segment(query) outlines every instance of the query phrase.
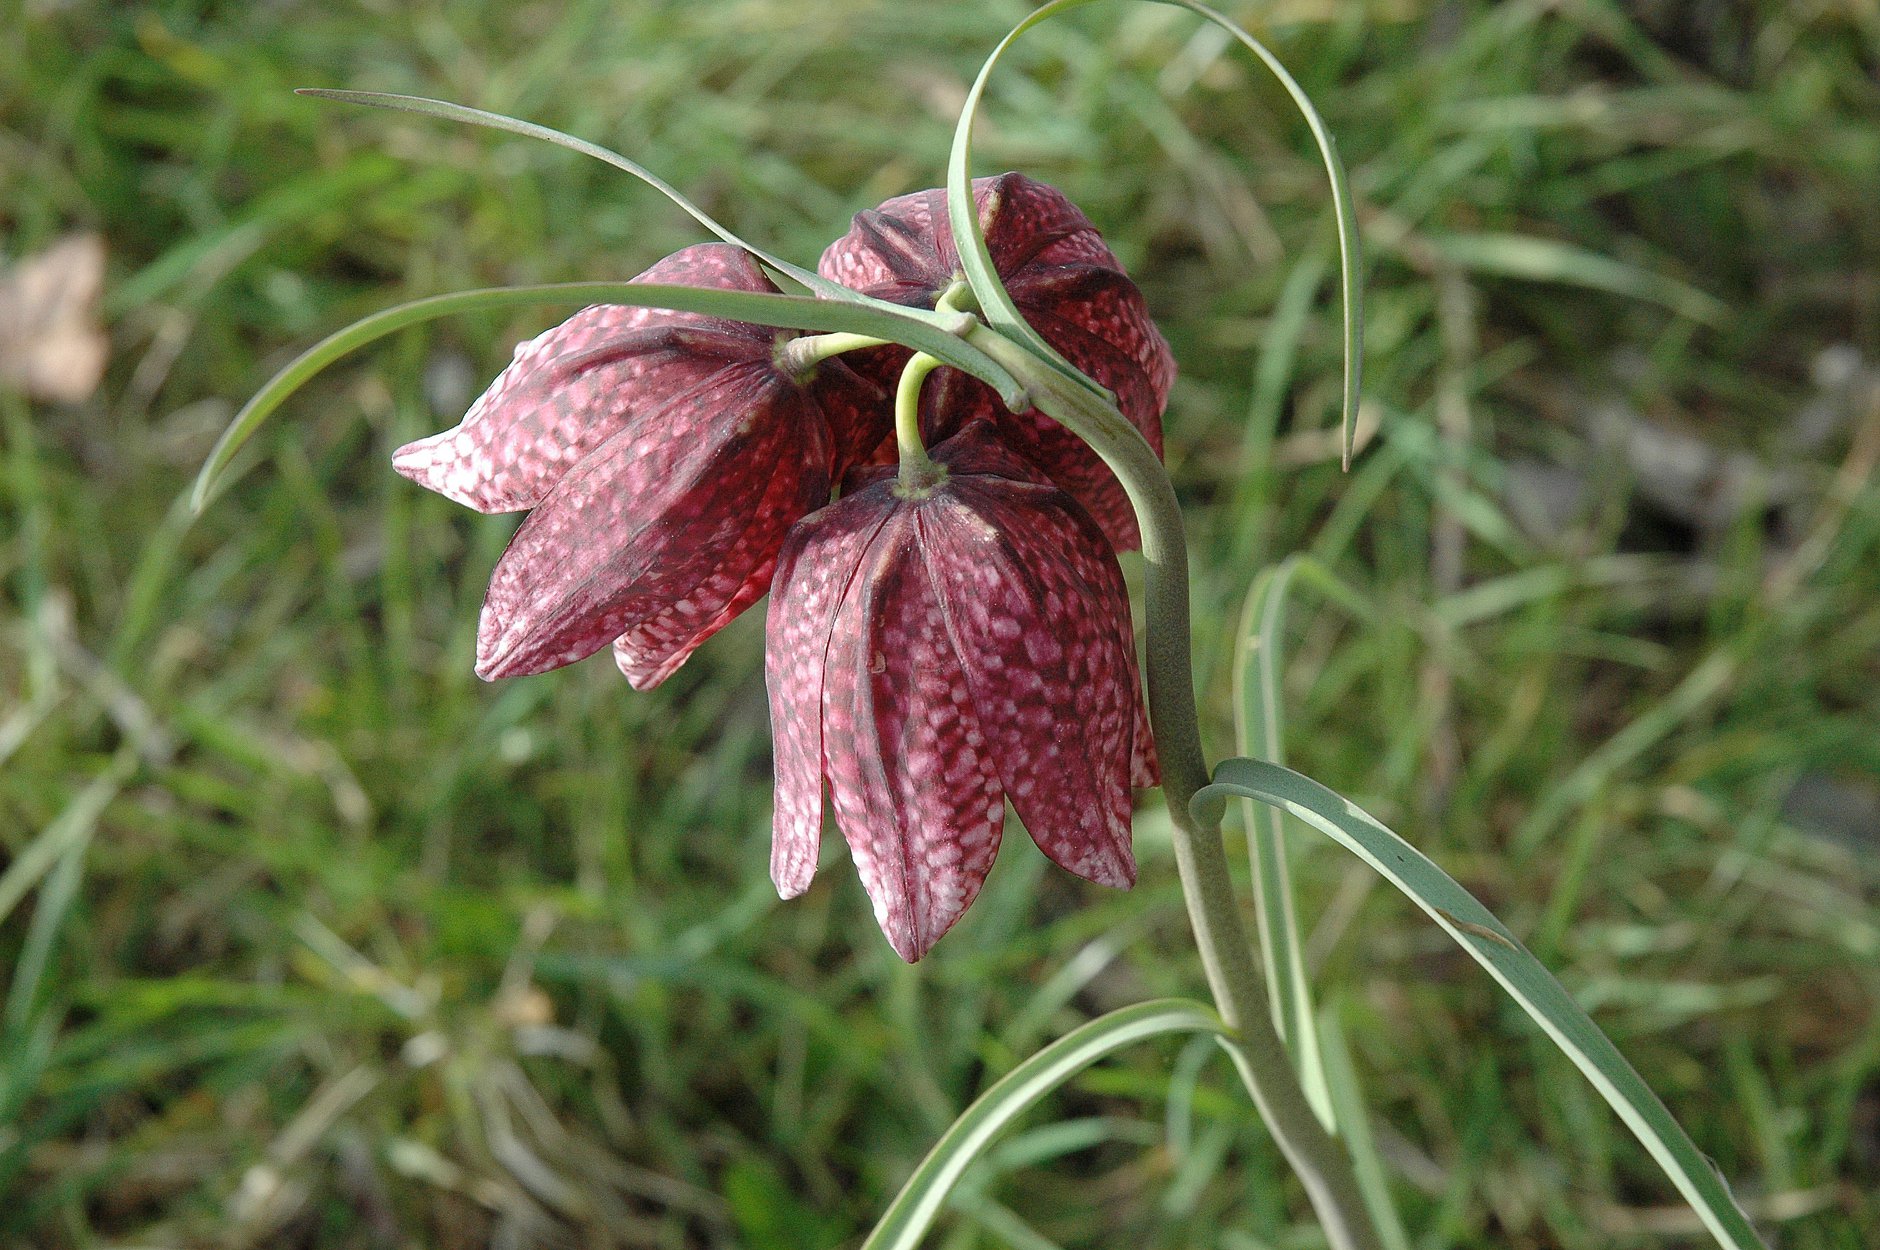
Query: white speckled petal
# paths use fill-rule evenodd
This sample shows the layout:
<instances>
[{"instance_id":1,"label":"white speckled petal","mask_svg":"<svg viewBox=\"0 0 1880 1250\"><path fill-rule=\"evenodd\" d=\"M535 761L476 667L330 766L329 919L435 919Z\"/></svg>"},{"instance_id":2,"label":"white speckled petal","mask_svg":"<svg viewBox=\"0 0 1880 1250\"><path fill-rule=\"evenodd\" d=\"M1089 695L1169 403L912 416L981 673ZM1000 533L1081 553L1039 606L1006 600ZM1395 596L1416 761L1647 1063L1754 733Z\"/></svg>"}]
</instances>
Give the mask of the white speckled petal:
<instances>
[{"instance_id":1,"label":"white speckled petal","mask_svg":"<svg viewBox=\"0 0 1880 1250\"><path fill-rule=\"evenodd\" d=\"M400 474L483 513L512 511L535 507L578 462L640 415L705 382L723 361L697 345L720 341L723 350L766 353L772 332L766 328L670 310L598 304L516 348L514 359L455 427L397 449L392 462ZM680 251L652 266L633 281L769 292L777 290L747 253L725 244L703 244Z\"/></svg>"},{"instance_id":2,"label":"white speckled petal","mask_svg":"<svg viewBox=\"0 0 1880 1250\"><path fill-rule=\"evenodd\" d=\"M790 531L776 564L766 624L765 668L772 727L776 785L771 874L782 898L796 897L808 888L816 869L823 818L823 685L837 612L862 566L862 557L892 509L892 499L828 507L803 519Z\"/></svg>"},{"instance_id":3,"label":"white speckled petal","mask_svg":"<svg viewBox=\"0 0 1880 1250\"><path fill-rule=\"evenodd\" d=\"M1065 493L1043 482L1029 465L1001 445L985 423L976 423L933 453L953 471L944 488L918 510L922 554L944 592L947 622L1004 788L1037 844L1055 863L1086 879L1122 889L1132 884L1130 765L1136 702L1128 637L1128 604L1113 553L1101 532Z\"/></svg>"},{"instance_id":4,"label":"white speckled petal","mask_svg":"<svg viewBox=\"0 0 1880 1250\"><path fill-rule=\"evenodd\" d=\"M1016 173L975 181L974 188L994 265L1026 320L1067 359L1116 393L1119 407L1160 454L1162 444L1160 419L1174 375L1173 355L1150 319L1143 299L1086 217L1057 190ZM1041 413L1010 414L984 385L944 368L928 385L922 401L922 430L929 443L942 442L978 417L993 420L1016 448L1089 510L1116 549L1132 549L1141 543L1133 512L1112 473L1086 445ZM931 190L898 197L856 217L851 231L826 251L819 266L825 275L874 297L926 307L957 275L958 259L946 218L944 192ZM899 348L858 355L856 368L889 385L907 356Z\"/></svg>"},{"instance_id":5,"label":"white speckled petal","mask_svg":"<svg viewBox=\"0 0 1880 1250\"><path fill-rule=\"evenodd\" d=\"M636 423L584 459L524 522L492 575L478 638L478 674L487 678L537 673L575 661L649 622L660 621L662 655L647 657L654 664L684 642L674 630L681 621L703 626L733 597L713 576L728 566L749 575L769 560L793 517L773 505L778 491L795 501L798 515L827 495L828 433L809 418L797 389L762 361L733 365L653 421ZM690 598L702 586L717 602Z\"/></svg>"},{"instance_id":6,"label":"white speckled petal","mask_svg":"<svg viewBox=\"0 0 1880 1250\"><path fill-rule=\"evenodd\" d=\"M905 503L891 515L868 548L860 575L843 600L829 649L823 694L823 757L837 823L849 845L878 922L897 953L910 962L920 959L974 900L997 852L1006 809L998 775L975 715L960 661L948 635L940 597L917 550L915 525ZM882 482L865 494L887 493L893 488Z\"/></svg>"}]
</instances>

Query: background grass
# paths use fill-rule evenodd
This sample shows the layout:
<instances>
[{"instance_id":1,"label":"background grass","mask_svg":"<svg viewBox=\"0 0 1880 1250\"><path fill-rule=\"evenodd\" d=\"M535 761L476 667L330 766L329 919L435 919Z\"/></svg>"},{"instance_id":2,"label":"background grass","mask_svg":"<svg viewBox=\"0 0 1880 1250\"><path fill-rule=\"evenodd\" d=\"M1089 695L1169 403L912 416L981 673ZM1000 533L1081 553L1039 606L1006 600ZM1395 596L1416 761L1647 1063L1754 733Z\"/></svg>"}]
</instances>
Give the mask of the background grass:
<instances>
[{"instance_id":1,"label":"background grass","mask_svg":"<svg viewBox=\"0 0 1880 1250\"><path fill-rule=\"evenodd\" d=\"M15 259L80 226L105 233L112 364L96 399L62 408L0 392L0 967L0 1244L28 1246L833 1246L856 1239L953 1112L1022 1053L1110 1005L1198 988L1158 804L1139 814L1142 884L1115 896L1051 871L1016 832L978 905L930 959L910 971L887 950L840 851L806 899L779 905L765 877L770 771L758 616L728 629L657 693L632 694L605 661L489 687L469 673L476 604L513 519L473 517L388 472L392 446L453 422L517 341L562 315L472 319L408 334L324 377L265 432L237 485L193 524L177 501L234 405L312 338L394 300L474 285L629 276L698 234L652 193L554 148L293 98L298 84L424 92L537 119L628 151L748 235L806 261L862 206L939 180L953 111L979 58L1024 8L1016 3L32 3L8 2L3 25L28 54L0 72L0 241ZM1193 510L1204 703L1225 750L1233 619L1256 569L1295 550L1325 560L1370 609L1300 611L1288 670L1291 762L1361 801L1448 865L1545 957L1673 1107L1781 1247L1880 1245L1880 384L1880 11L1862 0L1283 3L1227 6L1273 40L1340 136L1370 247L1369 444L1350 476L1329 459L1338 347L1327 195L1303 128L1263 73L1172 9L1105 5L1031 35L994 89L980 158L1056 182L1091 213L1143 284L1183 368L1168 420L1169 464ZM1315 976L1349 1036L1410 1230L1420 1247L1700 1245L1696 1224L1596 1097L1440 934L1331 847L1298 865ZM974 1175L942 1245L1322 1245L1226 1068L1205 1048L1146 1048L1081 1079Z\"/></svg>"}]
</instances>

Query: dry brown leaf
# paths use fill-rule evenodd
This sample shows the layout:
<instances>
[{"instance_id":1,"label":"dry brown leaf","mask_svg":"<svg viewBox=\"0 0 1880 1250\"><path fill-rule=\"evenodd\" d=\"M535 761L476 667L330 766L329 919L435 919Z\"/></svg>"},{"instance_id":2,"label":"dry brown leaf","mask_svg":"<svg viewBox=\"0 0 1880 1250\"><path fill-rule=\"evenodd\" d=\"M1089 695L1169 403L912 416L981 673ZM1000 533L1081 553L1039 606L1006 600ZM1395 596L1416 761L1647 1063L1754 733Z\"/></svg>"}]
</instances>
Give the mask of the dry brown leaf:
<instances>
[{"instance_id":1,"label":"dry brown leaf","mask_svg":"<svg viewBox=\"0 0 1880 1250\"><path fill-rule=\"evenodd\" d=\"M103 238L93 232L68 235L44 250L0 272L0 384L20 389L31 397L75 404L89 397L99 384L108 354L108 340L98 325L98 307L104 280L105 254Z\"/></svg>"}]
</instances>

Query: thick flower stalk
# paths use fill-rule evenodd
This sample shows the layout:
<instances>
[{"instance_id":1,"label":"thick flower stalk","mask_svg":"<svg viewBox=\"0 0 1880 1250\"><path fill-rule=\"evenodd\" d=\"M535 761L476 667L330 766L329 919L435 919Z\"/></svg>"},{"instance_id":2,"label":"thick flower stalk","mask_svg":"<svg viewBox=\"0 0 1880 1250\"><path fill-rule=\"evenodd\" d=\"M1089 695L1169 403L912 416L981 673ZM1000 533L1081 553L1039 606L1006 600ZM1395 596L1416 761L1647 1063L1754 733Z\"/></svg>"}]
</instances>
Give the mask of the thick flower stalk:
<instances>
[{"instance_id":1,"label":"thick flower stalk","mask_svg":"<svg viewBox=\"0 0 1880 1250\"><path fill-rule=\"evenodd\" d=\"M911 491L886 468L855 471L841 500L795 527L778 562L768 621L767 672L776 752L777 794L771 875L785 898L803 893L814 874L824 815L824 788L885 935L903 959L919 960L963 913L980 889L1000 844L1008 797L1037 845L1057 864L1095 883L1127 888L1137 874L1130 844L1131 786L1155 784L1124 583L1104 534L1077 502L1004 444L990 423L977 420L931 453L940 479Z\"/></svg>"},{"instance_id":2,"label":"thick flower stalk","mask_svg":"<svg viewBox=\"0 0 1880 1250\"><path fill-rule=\"evenodd\" d=\"M1067 361L1114 393L1118 407L1159 453L1162 445L1161 419L1176 370L1168 344L1150 319L1142 296L1086 216L1055 189L1015 172L974 181L974 194L995 268L1024 317ZM927 385L922 407L922 434L928 443L940 442L976 418L995 421L1003 438L1088 510L1119 551L1141 545L1134 512L1114 475L1085 442L1039 411L1013 415L984 384L946 368ZM898 197L857 215L849 232L824 251L820 273L859 292L904 305L930 308L961 279L961 266L946 211L944 190L935 189ZM907 359L906 349L888 347L858 355L857 368L890 385Z\"/></svg>"},{"instance_id":3,"label":"thick flower stalk","mask_svg":"<svg viewBox=\"0 0 1880 1250\"><path fill-rule=\"evenodd\" d=\"M591 307L517 349L514 360L455 428L399 449L393 463L405 476L482 512L532 509L493 573L479 627L476 669L484 679L537 673L579 660L612 642L617 664L637 689L654 687L677 669L698 645L763 595L785 534L798 519L828 502L832 480L886 434L891 418L880 390L833 359L797 371L782 348L791 337L772 328L689 313L604 305ZM776 289L747 253L727 244L704 244L675 253L635 280L763 292Z\"/></svg>"}]
</instances>

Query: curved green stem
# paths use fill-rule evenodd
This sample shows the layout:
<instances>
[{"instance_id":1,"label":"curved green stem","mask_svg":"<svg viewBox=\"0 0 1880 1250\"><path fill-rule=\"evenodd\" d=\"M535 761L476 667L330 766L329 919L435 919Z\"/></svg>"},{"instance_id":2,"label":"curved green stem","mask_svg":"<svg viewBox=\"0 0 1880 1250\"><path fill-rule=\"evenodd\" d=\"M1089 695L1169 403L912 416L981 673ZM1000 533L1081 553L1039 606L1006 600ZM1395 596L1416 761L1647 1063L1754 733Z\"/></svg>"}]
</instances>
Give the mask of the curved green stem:
<instances>
[{"instance_id":1,"label":"curved green stem","mask_svg":"<svg viewBox=\"0 0 1880 1250\"><path fill-rule=\"evenodd\" d=\"M924 493L945 475L945 470L929 457L921 437L919 425L919 395L926 378L942 362L927 353L915 353L904 367L898 382L895 403L895 435L899 460L899 493L906 495Z\"/></svg>"},{"instance_id":2,"label":"curved green stem","mask_svg":"<svg viewBox=\"0 0 1880 1250\"><path fill-rule=\"evenodd\" d=\"M1210 782L1194 700L1185 534L1178 502L1166 471L1142 435L1115 409L994 330L981 326L967 333L967 339L1026 386L1034 404L1088 442L1117 475L1138 515L1146 564L1145 600L1148 626L1144 649L1149 709L1174 829L1173 842L1187 906L1208 982L1224 1021L1239 1033L1227 1046L1247 1088L1281 1150L1302 1181L1334 1250L1380 1250L1347 1155L1325 1130L1303 1094L1283 1044L1274 1031L1233 890L1218 818L1202 823L1190 809L1190 799Z\"/></svg>"},{"instance_id":3,"label":"curved green stem","mask_svg":"<svg viewBox=\"0 0 1880 1250\"><path fill-rule=\"evenodd\" d=\"M842 332L800 336L787 340L778 350L778 363L785 372L800 380L806 377L823 361L846 352L882 346L891 340L862 334Z\"/></svg>"}]
</instances>

